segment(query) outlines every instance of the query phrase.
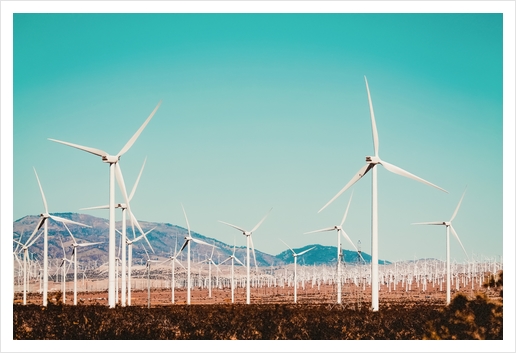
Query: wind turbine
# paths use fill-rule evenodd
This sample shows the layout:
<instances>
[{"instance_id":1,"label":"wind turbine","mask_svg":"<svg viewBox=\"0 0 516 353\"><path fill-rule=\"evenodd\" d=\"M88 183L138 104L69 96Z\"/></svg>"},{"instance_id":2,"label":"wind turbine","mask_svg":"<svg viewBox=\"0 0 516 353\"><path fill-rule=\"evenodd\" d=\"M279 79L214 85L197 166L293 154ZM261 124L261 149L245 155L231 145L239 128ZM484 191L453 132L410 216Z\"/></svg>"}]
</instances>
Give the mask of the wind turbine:
<instances>
[{"instance_id":1,"label":"wind turbine","mask_svg":"<svg viewBox=\"0 0 516 353\"><path fill-rule=\"evenodd\" d=\"M185 211L183 205L181 205L183 210L188 229L188 234L185 238L185 242L181 248L178 254L181 253L184 248L187 247L187 273L188 271L187 280L187 304L190 305L191 299L191 287L190 260L190 242L192 241L199 244L202 244L210 246L215 246L200 240L196 239L191 236L190 228L187 216Z\"/></svg>"},{"instance_id":2,"label":"wind turbine","mask_svg":"<svg viewBox=\"0 0 516 353\"><path fill-rule=\"evenodd\" d=\"M372 220L371 267L372 311L379 311L379 298L378 293L379 289L378 282L378 226L377 183L377 169L373 168L378 164L383 165L388 171L423 183L434 187L447 193L447 191L419 177L381 159L378 154L379 142L375 120L373 106L367 80L364 75L368 97L372 128L374 151L374 156L366 156L366 165L360 169L358 173L324 206L318 212L322 211L345 191L365 175L368 171L372 170Z\"/></svg>"},{"instance_id":3,"label":"wind turbine","mask_svg":"<svg viewBox=\"0 0 516 353\"><path fill-rule=\"evenodd\" d=\"M243 266L245 267L245 266L235 255L235 249L236 247L234 243L233 253L225 260L220 263L219 266L223 264L225 262L231 259L231 287L232 303L234 303L234 262L235 260Z\"/></svg>"},{"instance_id":4,"label":"wind turbine","mask_svg":"<svg viewBox=\"0 0 516 353\"><path fill-rule=\"evenodd\" d=\"M63 256L62 261L59 267L62 268L62 303L65 304L66 300L66 275L70 266L72 261L70 259L66 258L66 254L64 245L63 244L62 239L60 239L63 251ZM67 269L65 265L67 261L69 264L68 269Z\"/></svg>"},{"instance_id":5,"label":"wind turbine","mask_svg":"<svg viewBox=\"0 0 516 353\"><path fill-rule=\"evenodd\" d=\"M297 253L287 244L282 240L280 239L292 252L294 257L294 303L297 303L297 257L302 255L315 248L315 246L299 253Z\"/></svg>"},{"instance_id":6,"label":"wind turbine","mask_svg":"<svg viewBox=\"0 0 516 353\"><path fill-rule=\"evenodd\" d=\"M451 230L454 235L461 246L466 255L469 261L469 257L461 241L453 227L452 222L456 216L466 192L466 190L464 190L463 194L451 218L447 223L446 221L440 222L431 222L411 223L414 225L444 225L446 228L446 274L447 278L446 283L447 287L446 300L447 305L451 304L450 303L451 298L450 287L451 289L450 282L451 278L450 277L450 239L449 235Z\"/></svg>"},{"instance_id":7,"label":"wind turbine","mask_svg":"<svg viewBox=\"0 0 516 353\"><path fill-rule=\"evenodd\" d=\"M171 297L172 304L176 303L175 302L175 265L176 261L182 268L186 270L186 269L178 259L177 261L177 254L178 256L177 249L177 236L176 238L176 245L174 251L174 255L172 255L166 260L162 263L164 264L169 261L171 261L172 268L171 270L172 274L171 285L172 292Z\"/></svg>"},{"instance_id":8,"label":"wind turbine","mask_svg":"<svg viewBox=\"0 0 516 353\"><path fill-rule=\"evenodd\" d=\"M52 219L57 222L80 225L86 227L91 227L90 226L77 222L73 221L60 217L49 214L48 207L44 193L38 176L35 168L33 168L37 179L45 209L45 213L40 214L40 219L37 224L35 229L27 241L27 244L42 226L44 227L44 243L43 250L44 254L43 259L43 306L47 307L48 289L48 218Z\"/></svg>"},{"instance_id":9,"label":"wind turbine","mask_svg":"<svg viewBox=\"0 0 516 353\"><path fill-rule=\"evenodd\" d=\"M128 203L118 203L114 207L122 210L122 233L118 232L121 234L121 251L122 255L121 264L121 270L122 274L121 278L122 286L121 295L122 307L126 307L126 291L127 283L126 279L127 267L126 269L127 259L126 249L127 244L126 225L126 218L129 205ZM141 168L138 176L130 194L127 199L127 202L131 201L135 193L137 187L144 168L146 163L146 157ZM133 237L135 237L134 230L134 224L136 224L138 229L140 230L142 234L144 233L135 217L131 217L131 223L133 230ZM97 206L93 207L83 208L80 210L106 209L109 209L109 205L105 205L101 206ZM144 237L153 253L154 251L147 237ZM116 302L118 302L118 294L116 296ZM115 283L118 284L118 278ZM117 294L119 289L116 289Z\"/></svg>"},{"instance_id":10,"label":"wind turbine","mask_svg":"<svg viewBox=\"0 0 516 353\"><path fill-rule=\"evenodd\" d=\"M29 240L24 244L21 243L22 235L20 235L19 241L14 240L12 240L18 244L14 252L15 257L18 262L20 266L20 262L16 254L18 251L19 246L21 246L20 253L22 250L24 254L23 263L23 271L24 275L23 280L23 305L26 305L27 282L27 264L29 256L28 249L29 247L33 245L38 238L44 233L40 232L38 236L33 239L29 244Z\"/></svg>"},{"instance_id":11,"label":"wind turbine","mask_svg":"<svg viewBox=\"0 0 516 353\"><path fill-rule=\"evenodd\" d=\"M153 230L157 227L155 227L150 230L142 234L136 238L132 240L125 239L128 247L128 271L127 292L127 305L131 307L131 289L132 267L132 248L134 243L143 238ZM132 213L131 215L130 213L131 217L133 217Z\"/></svg>"},{"instance_id":12,"label":"wind turbine","mask_svg":"<svg viewBox=\"0 0 516 353\"><path fill-rule=\"evenodd\" d=\"M150 287L150 280L151 264L152 262L157 263L161 262L158 260L152 260L149 255L145 247L145 246L142 245L144 249L147 256L146 264L147 274L148 294L148 307L149 309L151 304Z\"/></svg>"},{"instance_id":13,"label":"wind turbine","mask_svg":"<svg viewBox=\"0 0 516 353\"><path fill-rule=\"evenodd\" d=\"M337 304L341 304L342 300L342 294L341 257L341 246L340 235L342 235L353 247L357 252L362 259L363 260L361 253L358 250L347 234L342 228L347 216L353 195L353 192L348 203L347 207L340 224L335 226L313 231L304 233L305 234L309 234L319 232L331 231L336 230L337 232L337 294Z\"/></svg>"},{"instance_id":14,"label":"wind turbine","mask_svg":"<svg viewBox=\"0 0 516 353\"><path fill-rule=\"evenodd\" d=\"M209 266L208 279L209 297L210 298L212 297L211 274L211 266L212 264L217 267L219 267L214 263L213 258L214 249L217 248L215 247L217 246L213 245L212 252L210 256L210 257L205 260L201 261L201 263L204 262L208 262Z\"/></svg>"},{"instance_id":15,"label":"wind turbine","mask_svg":"<svg viewBox=\"0 0 516 353\"><path fill-rule=\"evenodd\" d=\"M71 232L65 223L64 225L72 239L73 242L71 246L73 247L72 255L73 259L74 267L74 305L77 305L77 248L79 247L83 247L96 245L101 244L101 242L89 243L83 243L79 244L76 240Z\"/></svg>"},{"instance_id":16,"label":"wind turbine","mask_svg":"<svg viewBox=\"0 0 516 353\"><path fill-rule=\"evenodd\" d=\"M87 147L71 143L48 138L49 140L79 149L83 151L91 153L102 158L102 162L109 163L109 250L108 254L109 258L108 279L108 303L110 308L114 308L116 304L115 281L115 259L116 255L115 232L115 217L114 213L115 207L115 188L114 184L115 176L122 192L129 212L130 208L123 178L120 169L119 163L120 157L130 149L139 136L156 112L162 102L160 101L153 111L141 126L120 151L117 155L111 155L104 151L96 148Z\"/></svg>"},{"instance_id":17,"label":"wind turbine","mask_svg":"<svg viewBox=\"0 0 516 353\"><path fill-rule=\"evenodd\" d=\"M234 228L242 232L245 237L246 235L247 245L247 262L246 266L247 270L246 293L246 303L250 305L250 252L249 245L251 244L255 261L255 266L257 266L256 261L256 257L254 247L251 236L253 232L255 232L265 219L271 211L273 209L271 208L258 224L250 231L246 231L246 230L240 227L221 221L218 222L225 224Z\"/></svg>"}]
</instances>

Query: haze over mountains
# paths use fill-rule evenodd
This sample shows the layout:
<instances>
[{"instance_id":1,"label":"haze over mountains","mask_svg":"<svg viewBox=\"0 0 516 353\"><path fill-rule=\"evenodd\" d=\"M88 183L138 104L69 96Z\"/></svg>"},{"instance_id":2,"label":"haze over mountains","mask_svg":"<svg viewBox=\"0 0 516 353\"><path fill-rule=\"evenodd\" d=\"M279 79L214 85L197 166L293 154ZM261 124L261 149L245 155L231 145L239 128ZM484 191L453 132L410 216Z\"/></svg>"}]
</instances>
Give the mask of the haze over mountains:
<instances>
[{"instance_id":1,"label":"haze over mountains","mask_svg":"<svg viewBox=\"0 0 516 353\"><path fill-rule=\"evenodd\" d=\"M79 243L84 242L104 242L101 244L79 249L78 257L80 262L91 261L97 261L99 265L108 261L108 220L106 219L85 214L73 213L55 213L54 215L92 226L89 228L73 225L68 226L70 230ZM180 249L188 232L185 228L168 223L161 223L138 221L145 232L155 227L157 227L146 236L155 252L151 252L146 241L142 239L133 245L133 260L136 261L141 258L146 259L145 247L151 258L158 258L163 259L175 251ZM64 257L60 240L61 238L68 258L71 254L72 239L63 225L52 220L48 221L49 258L54 259ZM325 246L317 244L313 244L292 250L297 253L315 246L314 249L306 253L298 259L298 263L304 265L331 265L336 263L337 253L337 246ZM294 263L294 258L289 248L277 255L268 254L255 249L258 266L273 266ZM34 231L40 216L26 216L13 223L14 234L13 239L18 240L21 234L23 244ZM190 231L193 237L215 245L213 258L216 263L220 263L229 257L233 251L233 245L224 243L212 238ZM201 261L211 254L213 247L191 242L192 261ZM43 235L33 245L28 252L41 259L43 251ZM343 250L344 262L350 264L359 262L359 257L356 251ZM245 263L246 253L246 247L236 246L235 256ZM133 239L133 235L130 221L127 221L127 235L129 239ZM371 260L371 255L362 252L362 257L368 264ZM116 229L121 230L121 221L117 221ZM120 243L120 237L117 232L117 250ZM186 251L183 251L182 259L186 260ZM139 231L135 228L136 236L140 235ZM254 260L250 262L254 267ZM380 264L385 263L381 259ZM42 227L39 232L43 231Z\"/></svg>"}]
</instances>

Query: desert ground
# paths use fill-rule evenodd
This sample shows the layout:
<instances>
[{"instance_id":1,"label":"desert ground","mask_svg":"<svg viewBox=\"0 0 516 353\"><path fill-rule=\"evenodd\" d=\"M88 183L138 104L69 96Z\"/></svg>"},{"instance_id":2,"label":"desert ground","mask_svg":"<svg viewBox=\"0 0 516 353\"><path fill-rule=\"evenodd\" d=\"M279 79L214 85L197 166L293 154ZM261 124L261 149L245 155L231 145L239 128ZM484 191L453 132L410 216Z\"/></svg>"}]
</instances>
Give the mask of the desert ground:
<instances>
[{"instance_id":1,"label":"desert ground","mask_svg":"<svg viewBox=\"0 0 516 353\"><path fill-rule=\"evenodd\" d=\"M446 292L444 286L442 292L439 287L428 283L426 290L414 283L408 291L406 287L397 286L395 291L391 283L390 291L387 285L380 285L380 304L401 303L430 302L436 304L445 304ZM335 305L337 301L337 290L336 285L321 284L320 286L306 282L304 288L300 284L297 291L297 304L322 304ZM294 287L269 286L255 288L251 287L251 304L294 303ZM107 305L107 290L96 290L96 288L106 288L105 281L97 281L87 280L78 284L78 305ZM355 307L368 306L371 301L371 288L368 284L357 286L353 284L347 283L342 286L342 307ZM191 304L226 304L231 303L231 288L213 288L210 298L208 288L194 287L191 291ZM152 280L152 286L150 292L151 306L172 305L172 291L168 282ZM133 280L133 288L131 292L131 306L148 306L148 300L147 282L143 279ZM462 293L472 298L479 292L485 293L492 298L499 298L499 292L482 288L461 287L457 292L455 285L451 292L452 297L457 293ZM42 304L42 299L38 283L31 283L27 299L28 304ZM54 302L61 301L61 283L49 282L49 300ZM186 288L175 288L174 294L175 304L186 304ZM235 292L235 303L246 303L246 287L236 287ZM67 282L65 305L73 305L73 282ZM14 297L14 303L22 303L22 292L16 291ZM117 304L121 305L121 294L119 289Z\"/></svg>"}]
</instances>

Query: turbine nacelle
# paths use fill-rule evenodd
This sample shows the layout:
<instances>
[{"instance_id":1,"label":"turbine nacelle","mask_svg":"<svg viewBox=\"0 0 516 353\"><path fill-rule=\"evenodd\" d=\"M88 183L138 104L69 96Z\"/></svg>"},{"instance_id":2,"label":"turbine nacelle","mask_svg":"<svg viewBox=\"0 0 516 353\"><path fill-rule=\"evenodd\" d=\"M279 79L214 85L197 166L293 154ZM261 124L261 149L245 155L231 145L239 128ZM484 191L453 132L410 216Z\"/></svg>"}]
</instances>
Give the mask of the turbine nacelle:
<instances>
[{"instance_id":1,"label":"turbine nacelle","mask_svg":"<svg viewBox=\"0 0 516 353\"><path fill-rule=\"evenodd\" d=\"M366 156L366 162L369 164L381 164L381 161L379 157L375 156Z\"/></svg>"},{"instance_id":2,"label":"turbine nacelle","mask_svg":"<svg viewBox=\"0 0 516 353\"><path fill-rule=\"evenodd\" d=\"M120 160L120 156L104 155L103 154L102 159L103 162L111 164L116 163Z\"/></svg>"}]
</instances>

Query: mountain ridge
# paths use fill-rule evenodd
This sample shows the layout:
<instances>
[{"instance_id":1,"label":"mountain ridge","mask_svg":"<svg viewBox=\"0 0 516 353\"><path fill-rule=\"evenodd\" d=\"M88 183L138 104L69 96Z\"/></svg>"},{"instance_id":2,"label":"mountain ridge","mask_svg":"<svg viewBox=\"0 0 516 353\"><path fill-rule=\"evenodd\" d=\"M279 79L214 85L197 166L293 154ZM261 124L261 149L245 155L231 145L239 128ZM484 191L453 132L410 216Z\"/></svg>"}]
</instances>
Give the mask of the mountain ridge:
<instances>
[{"instance_id":1,"label":"mountain ridge","mask_svg":"<svg viewBox=\"0 0 516 353\"><path fill-rule=\"evenodd\" d=\"M102 242L101 244L78 249L78 262L93 261L104 263L108 261L108 220L103 218L86 214L67 212L52 214L64 218L92 226L88 228L72 224L67 226L78 242ZM174 248L180 249L188 232L185 228L169 223L138 221L144 231L156 228L146 235L156 253L150 252L147 242L143 239L133 245L133 259L148 257L142 245L147 249L151 258L160 258L164 259L174 252ZM63 254L61 238L67 255L71 254L71 248L72 240L64 226L60 223L50 220L48 221L49 259L62 259ZM307 265L336 264L337 250L335 246L325 246L318 244L312 244L292 250L298 253L310 248L314 248L298 258L298 263ZM255 249L258 266L278 266L293 263L294 259L289 248L275 256ZM34 230L39 219L39 215L28 215L13 222L13 239L18 240L19 236L23 234L22 243L25 243ZM191 231L192 236L217 247L213 251L213 259L220 263L229 257L233 252L233 246L222 242L216 239ZM191 260L200 262L212 253L212 246L191 242ZM343 250L343 261L349 264L358 263L358 255L356 251ZM38 258L42 258L43 246L43 237L41 236L28 251L33 254L37 254ZM235 256L245 264L246 246L235 246ZM129 239L133 238L131 225L128 220L126 231ZM371 260L371 255L362 252L362 256L368 264ZM121 241L117 231L116 239L118 248ZM116 228L120 230L122 221L116 221ZM186 253L183 249L183 253L179 256L180 260L186 258ZM251 254L251 265L254 266L254 258ZM380 264L385 263L381 259Z\"/></svg>"}]
</instances>

